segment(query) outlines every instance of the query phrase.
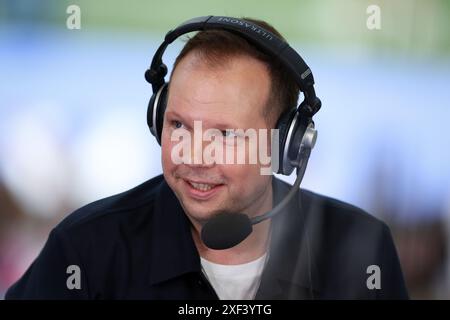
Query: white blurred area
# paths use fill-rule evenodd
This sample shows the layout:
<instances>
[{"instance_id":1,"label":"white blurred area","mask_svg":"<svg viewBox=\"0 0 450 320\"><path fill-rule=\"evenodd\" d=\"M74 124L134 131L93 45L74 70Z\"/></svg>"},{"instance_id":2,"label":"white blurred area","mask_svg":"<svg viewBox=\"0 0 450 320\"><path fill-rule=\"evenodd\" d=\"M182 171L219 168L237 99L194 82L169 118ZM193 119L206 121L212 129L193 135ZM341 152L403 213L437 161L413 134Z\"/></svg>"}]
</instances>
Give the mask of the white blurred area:
<instances>
[{"instance_id":1,"label":"white blurred area","mask_svg":"<svg viewBox=\"0 0 450 320\"><path fill-rule=\"evenodd\" d=\"M96 125L92 125L81 134L72 151L73 159L77 164L76 173L74 180L74 195L78 203L90 202L114 194L122 192L128 187L130 188L142 182L147 177L158 175L161 171L159 162L160 156L160 148L153 143L149 145L150 135L144 136L141 129L145 128L145 123L138 114L126 113L119 110L110 110Z\"/></svg>"},{"instance_id":2,"label":"white blurred area","mask_svg":"<svg viewBox=\"0 0 450 320\"><path fill-rule=\"evenodd\" d=\"M14 194L25 210L31 214L44 218L48 218L57 213L60 208L60 201L67 198L69 190L67 185L71 178L70 159L64 147L58 140L58 133L53 130L51 121L45 113L46 105L37 105L34 111L18 113L8 119L8 134L3 136L3 141L1 165L3 181ZM50 108L56 110L55 106Z\"/></svg>"}]
</instances>

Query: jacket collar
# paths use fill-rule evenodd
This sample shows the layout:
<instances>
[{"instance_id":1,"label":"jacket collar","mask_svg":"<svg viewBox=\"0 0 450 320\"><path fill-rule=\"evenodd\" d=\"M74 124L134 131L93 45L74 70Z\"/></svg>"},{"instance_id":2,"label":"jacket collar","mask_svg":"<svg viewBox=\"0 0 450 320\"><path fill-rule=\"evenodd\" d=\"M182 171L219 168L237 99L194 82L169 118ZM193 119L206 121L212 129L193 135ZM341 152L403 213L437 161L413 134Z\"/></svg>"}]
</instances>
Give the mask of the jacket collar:
<instances>
[{"instance_id":1,"label":"jacket collar","mask_svg":"<svg viewBox=\"0 0 450 320\"><path fill-rule=\"evenodd\" d=\"M311 294L318 295L317 276L314 267L314 259L305 229L306 220L300 209L298 202L298 197L294 197L283 212L272 218L269 258L261 280L261 284L256 297L258 299L271 299L275 298L290 299L309 298ZM150 284L156 284L189 273L201 271L200 258L192 237L190 221L185 214L176 196L164 180L158 187L157 197L155 201L151 234L151 261L149 273ZM289 185L273 177L273 195L275 204L279 203L289 190ZM304 210L308 208L308 203L303 203Z\"/></svg>"},{"instance_id":2,"label":"jacket collar","mask_svg":"<svg viewBox=\"0 0 450 320\"><path fill-rule=\"evenodd\" d=\"M319 294L317 273L315 269L315 261L314 252L308 230L311 223L305 213L309 210L310 203L305 203L304 200L300 206L300 195L293 198L282 212L276 216L272 218L271 238L269 252L269 259L263 274L260 287L256 297L258 299L306 299L313 298ZM274 201L275 205L281 202L290 189L290 185L276 178L273 179ZM301 206L305 209L301 211Z\"/></svg>"},{"instance_id":3,"label":"jacket collar","mask_svg":"<svg viewBox=\"0 0 450 320\"><path fill-rule=\"evenodd\" d=\"M151 234L151 262L149 275L151 284L156 284L190 272L200 272L201 268L199 255L192 238L190 221L185 214L176 196L167 184L164 179L159 186L155 201Z\"/></svg>"}]
</instances>

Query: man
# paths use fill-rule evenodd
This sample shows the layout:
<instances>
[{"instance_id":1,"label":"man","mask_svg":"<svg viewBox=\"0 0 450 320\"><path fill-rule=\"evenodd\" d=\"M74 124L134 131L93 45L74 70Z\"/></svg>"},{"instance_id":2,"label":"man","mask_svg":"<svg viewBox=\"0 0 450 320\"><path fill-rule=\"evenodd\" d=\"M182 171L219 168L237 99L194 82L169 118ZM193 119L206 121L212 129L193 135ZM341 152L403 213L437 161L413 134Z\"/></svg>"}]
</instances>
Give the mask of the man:
<instances>
[{"instance_id":1,"label":"man","mask_svg":"<svg viewBox=\"0 0 450 320\"><path fill-rule=\"evenodd\" d=\"M358 208L305 190L298 191L278 215L254 225L253 231L239 244L220 250L207 246L201 235L206 224L218 215L241 212L251 218L264 214L281 202L291 187L270 175L260 174L267 163L250 161L254 151L246 142L250 137L228 130L232 128L262 132L275 128L281 116L296 106L299 92L297 83L281 63L258 48L247 39L226 30L215 29L200 32L189 40L176 60L171 76L160 135L152 128L161 143L163 175L156 177L129 191L88 205L71 214L52 231L43 250L25 274L7 293L7 299L35 298L78 299L390 299L408 298L392 238L386 225ZM263 21L234 19L265 37L281 36L275 29ZM213 133L214 138L192 143L188 139L200 124L202 129ZM240 146L244 146L244 161L227 163L219 161L229 153L235 161ZM205 161L204 153L212 144L216 147L210 154L214 161ZM272 154L271 143L257 145ZM151 118L159 112L149 108ZM222 232L233 232L232 227Z\"/></svg>"}]
</instances>

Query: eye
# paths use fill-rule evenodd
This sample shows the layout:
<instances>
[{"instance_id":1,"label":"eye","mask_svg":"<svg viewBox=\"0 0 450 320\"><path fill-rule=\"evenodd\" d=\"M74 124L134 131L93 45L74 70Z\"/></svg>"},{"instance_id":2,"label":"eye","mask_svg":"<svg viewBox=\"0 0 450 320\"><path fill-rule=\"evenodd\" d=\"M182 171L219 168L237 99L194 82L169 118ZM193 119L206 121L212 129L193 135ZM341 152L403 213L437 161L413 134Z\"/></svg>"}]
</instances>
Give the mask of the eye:
<instances>
[{"instance_id":1,"label":"eye","mask_svg":"<svg viewBox=\"0 0 450 320\"><path fill-rule=\"evenodd\" d=\"M172 122L172 126L177 129L181 128L183 126L181 122L176 120L173 120Z\"/></svg>"},{"instance_id":2,"label":"eye","mask_svg":"<svg viewBox=\"0 0 450 320\"><path fill-rule=\"evenodd\" d=\"M226 130L222 130L221 132L223 137L235 137L236 135L233 130L228 129Z\"/></svg>"}]
</instances>

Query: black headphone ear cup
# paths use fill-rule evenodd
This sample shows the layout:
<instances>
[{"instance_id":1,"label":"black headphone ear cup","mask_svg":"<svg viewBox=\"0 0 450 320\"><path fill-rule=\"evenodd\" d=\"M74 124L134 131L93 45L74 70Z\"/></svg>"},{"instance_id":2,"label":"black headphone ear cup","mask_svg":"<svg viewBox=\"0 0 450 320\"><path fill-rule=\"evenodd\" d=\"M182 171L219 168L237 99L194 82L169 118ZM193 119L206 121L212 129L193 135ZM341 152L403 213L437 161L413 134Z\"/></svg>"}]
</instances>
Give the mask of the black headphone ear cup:
<instances>
[{"instance_id":1,"label":"black headphone ear cup","mask_svg":"<svg viewBox=\"0 0 450 320\"><path fill-rule=\"evenodd\" d=\"M279 160L278 158L279 167L277 173L285 174L286 171L283 165L284 161L284 152L286 145L286 141L291 123L298 109L290 109L282 114L277 122L276 129L278 129L279 135L278 147L279 151Z\"/></svg>"},{"instance_id":2,"label":"black headphone ear cup","mask_svg":"<svg viewBox=\"0 0 450 320\"><path fill-rule=\"evenodd\" d=\"M153 122L153 117L154 103L156 95L157 94L153 94L150 99L148 104L147 113L147 124L149 128L152 135L154 135L153 130L154 125Z\"/></svg>"},{"instance_id":3,"label":"black headphone ear cup","mask_svg":"<svg viewBox=\"0 0 450 320\"><path fill-rule=\"evenodd\" d=\"M152 135L156 137L158 143L160 144L164 114L167 102L167 82L162 87L157 90L150 98L147 110L147 123L149 128Z\"/></svg>"},{"instance_id":4,"label":"black headphone ear cup","mask_svg":"<svg viewBox=\"0 0 450 320\"><path fill-rule=\"evenodd\" d=\"M157 104L156 117L156 127L155 127L157 135L156 137L159 144L161 145L161 141L163 125L164 121L164 116L167 105L167 101L168 97L167 93L168 89L168 85L166 82L163 87Z\"/></svg>"}]
</instances>

